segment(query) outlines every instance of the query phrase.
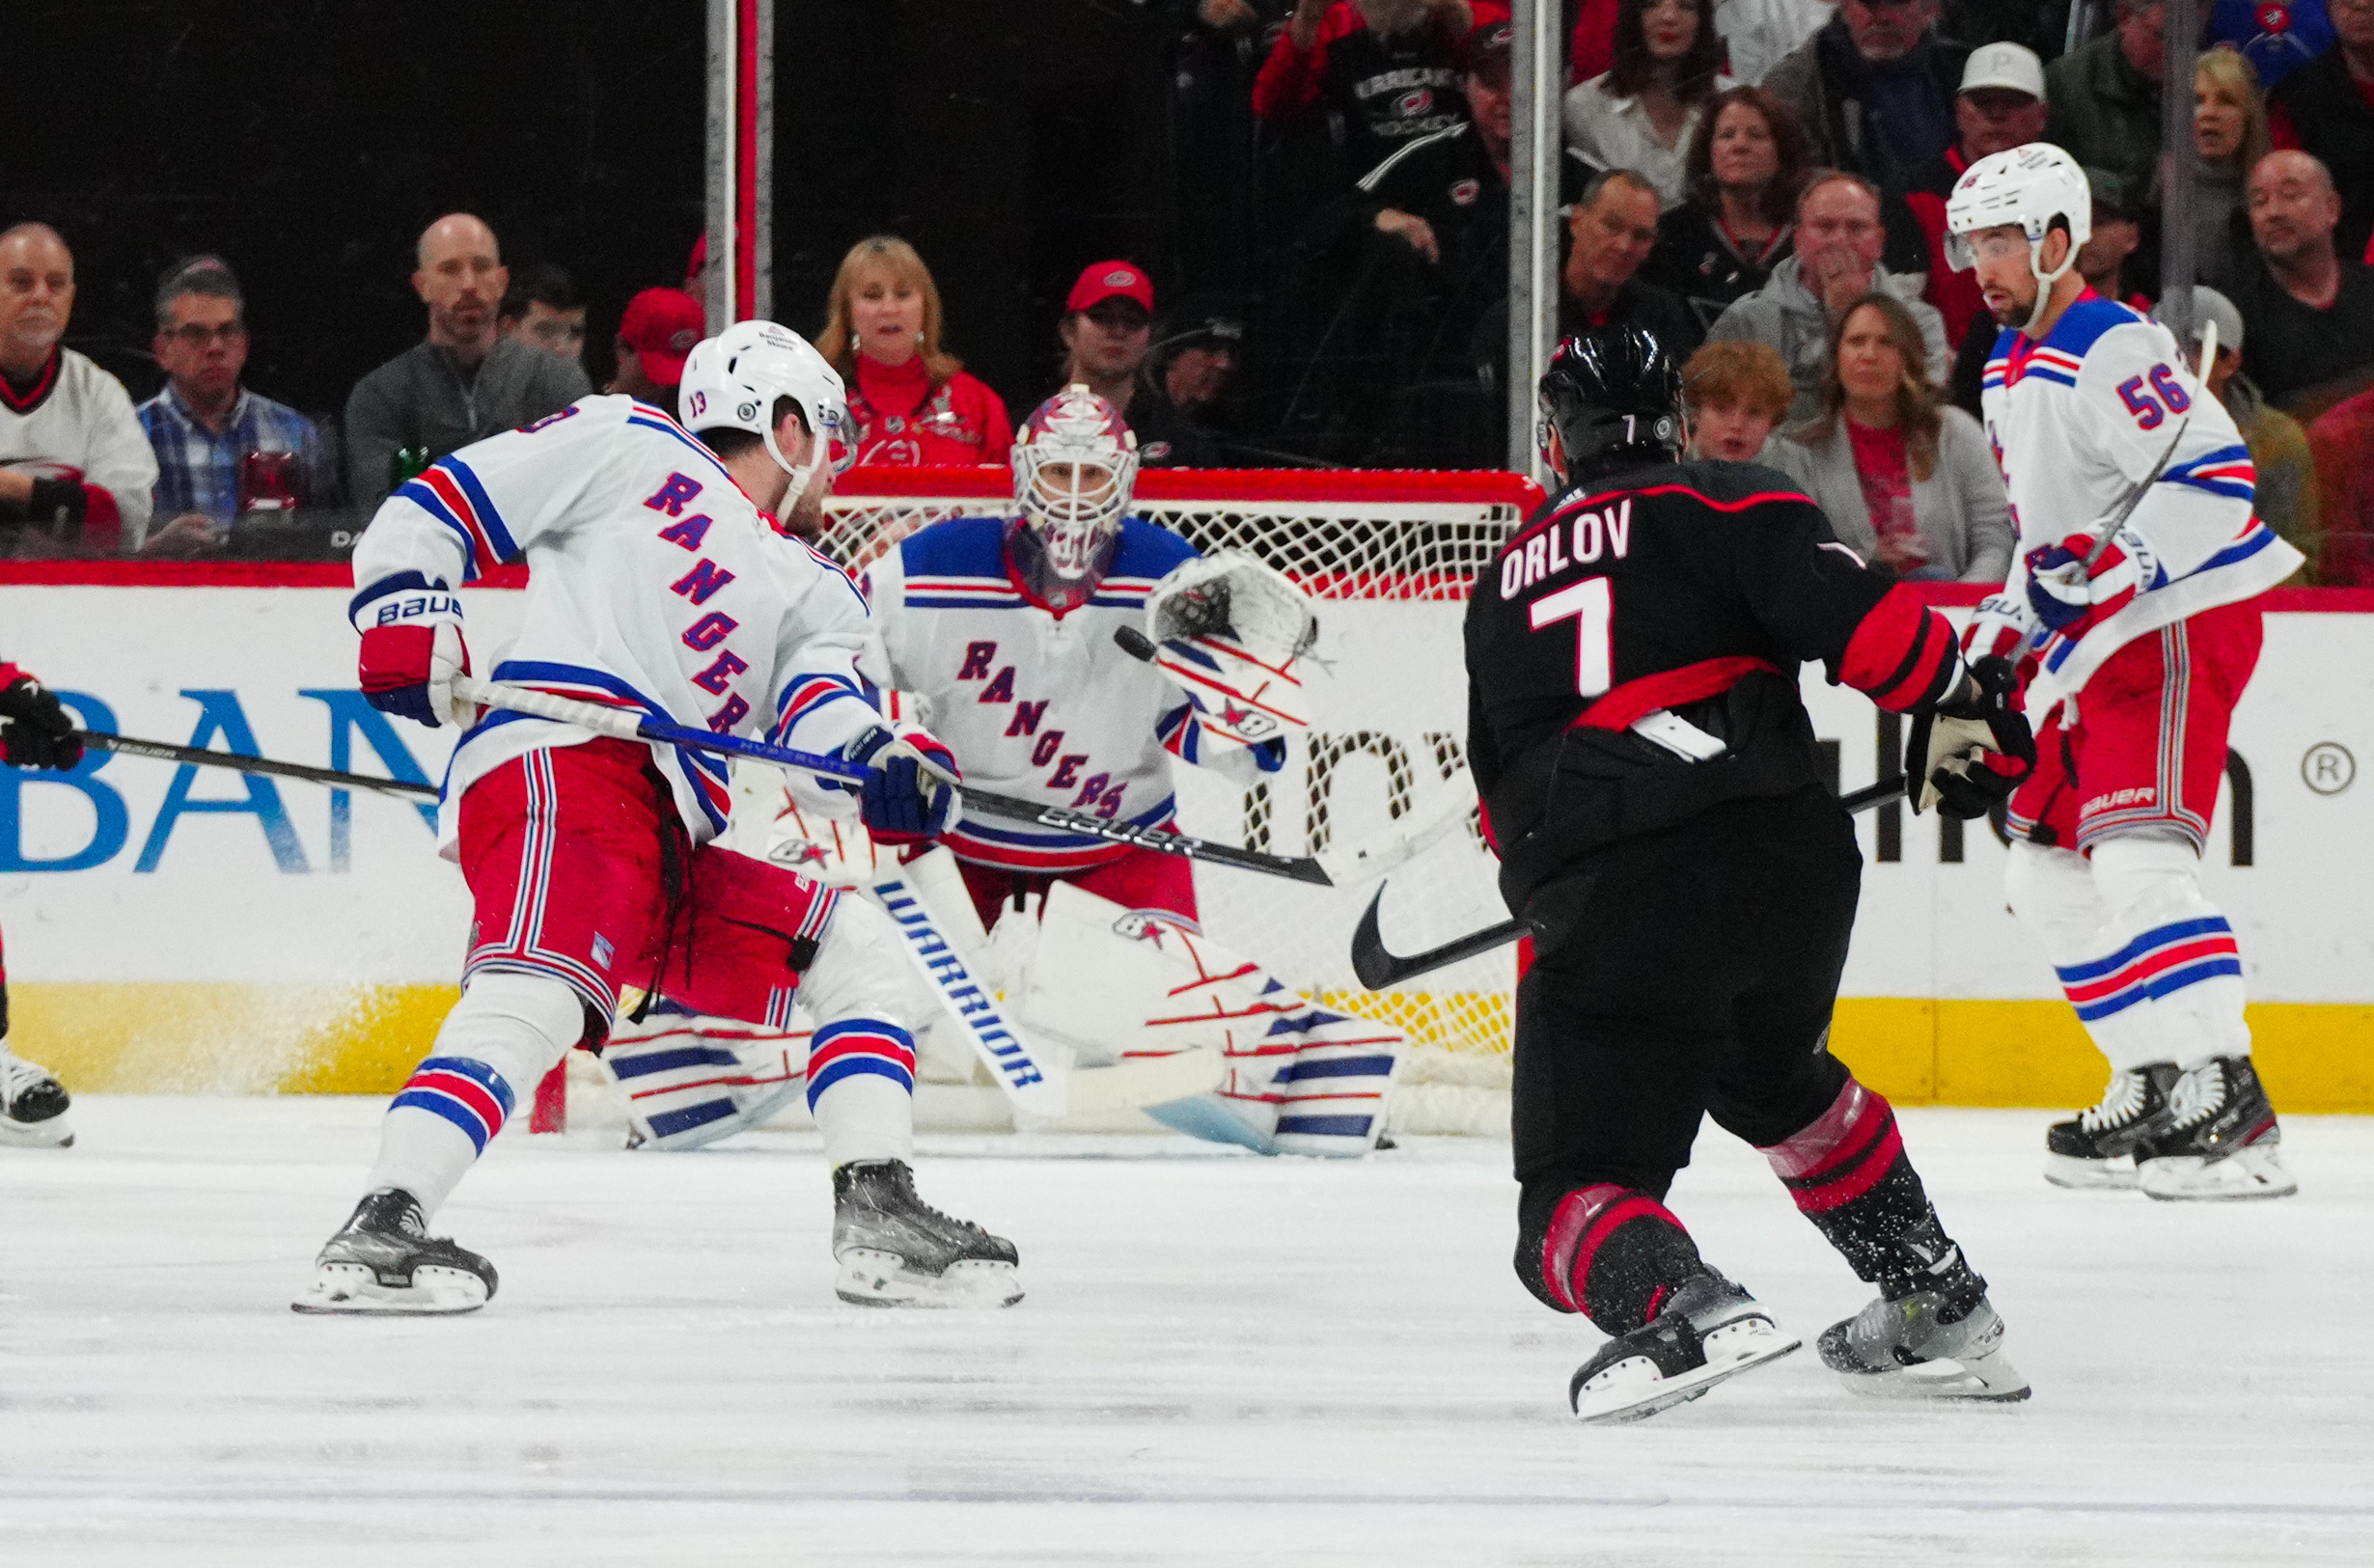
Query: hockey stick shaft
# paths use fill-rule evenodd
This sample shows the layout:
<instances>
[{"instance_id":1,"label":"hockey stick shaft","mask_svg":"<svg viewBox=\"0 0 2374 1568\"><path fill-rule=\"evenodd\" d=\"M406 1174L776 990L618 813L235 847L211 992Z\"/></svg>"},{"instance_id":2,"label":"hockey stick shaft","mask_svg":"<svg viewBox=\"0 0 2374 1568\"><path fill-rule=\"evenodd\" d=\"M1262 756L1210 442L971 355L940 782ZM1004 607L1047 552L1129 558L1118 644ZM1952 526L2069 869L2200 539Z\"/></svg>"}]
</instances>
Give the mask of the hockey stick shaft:
<instances>
[{"instance_id":1,"label":"hockey stick shaft","mask_svg":"<svg viewBox=\"0 0 2374 1568\"><path fill-rule=\"evenodd\" d=\"M2190 417L2187 413L2150 472L2131 490L2117 512L2102 527L2084 563L2089 573L2109 549L2117 533L2139 506L2150 488L2162 479L2189 426ZM2203 323L2195 397L2207 396L2208 378L2217 348L2217 327L2214 318Z\"/></svg>"},{"instance_id":2,"label":"hockey stick shaft","mask_svg":"<svg viewBox=\"0 0 2374 1568\"><path fill-rule=\"evenodd\" d=\"M847 784L863 783L870 770L854 761L655 720L640 713L516 687L484 683L462 675L452 682L456 696L466 701L571 724L618 738L668 744L767 762ZM1044 826L1103 840L1324 886L1333 884L1315 860L1276 856L1153 828L1117 822L1066 808L1040 805L959 784L967 808L1003 819Z\"/></svg>"},{"instance_id":3,"label":"hockey stick shaft","mask_svg":"<svg viewBox=\"0 0 2374 1568\"><path fill-rule=\"evenodd\" d=\"M78 730L74 733L85 745L119 754L179 763L222 767L242 772L293 779L342 788L351 788L415 800L436 800L440 793L435 785L369 776L88 730Z\"/></svg>"},{"instance_id":4,"label":"hockey stick shaft","mask_svg":"<svg viewBox=\"0 0 2374 1568\"><path fill-rule=\"evenodd\" d=\"M1384 946L1379 929L1379 913L1385 890L1380 886L1355 931L1351 953L1354 972L1365 988L1374 991L1496 949L1534 933L1532 922L1520 917L1477 931L1431 949L1405 956L1394 955ZM1905 779L1900 775L1842 795L1837 804L1850 815L1905 798Z\"/></svg>"}]
</instances>

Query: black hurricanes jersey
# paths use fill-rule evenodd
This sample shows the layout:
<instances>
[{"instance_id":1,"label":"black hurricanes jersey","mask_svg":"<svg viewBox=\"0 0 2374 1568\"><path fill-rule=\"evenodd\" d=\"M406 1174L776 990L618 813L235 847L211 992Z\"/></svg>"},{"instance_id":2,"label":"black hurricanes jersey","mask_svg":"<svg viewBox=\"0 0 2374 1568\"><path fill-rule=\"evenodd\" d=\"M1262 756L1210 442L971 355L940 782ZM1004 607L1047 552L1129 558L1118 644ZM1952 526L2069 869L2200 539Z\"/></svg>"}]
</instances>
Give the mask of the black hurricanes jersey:
<instances>
[{"instance_id":1,"label":"black hurricanes jersey","mask_svg":"<svg viewBox=\"0 0 2374 1568\"><path fill-rule=\"evenodd\" d=\"M1546 874L1613 839L1672 825L1725 799L1793 792L1820 779L1809 721L1796 693L1798 666L1812 659L1884 707L1906 710L1942 698L1960 668L1951 628L1913 594L1837 541L1819 509L1780 473L1757 465L1712 462L1653 466L1577 487L1544 504L1476 584L1465 624L1472 768L1504 861L1512 906ZM1628 730L1634 722L1670 708L1727 744L1723 756L1695 763Z\"/></svg>"}]
</instances>

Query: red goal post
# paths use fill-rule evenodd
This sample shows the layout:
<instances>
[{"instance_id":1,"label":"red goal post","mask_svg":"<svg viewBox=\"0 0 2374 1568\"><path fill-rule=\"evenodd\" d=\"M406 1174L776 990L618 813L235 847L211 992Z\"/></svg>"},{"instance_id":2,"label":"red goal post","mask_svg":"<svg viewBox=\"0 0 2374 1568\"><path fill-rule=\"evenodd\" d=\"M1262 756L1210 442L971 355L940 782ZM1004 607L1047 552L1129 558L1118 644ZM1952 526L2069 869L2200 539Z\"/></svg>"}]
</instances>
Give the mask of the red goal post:
<instances>
[{"instance_id":1,"label":"red goal post","mask_svg":"<svg viewBox=\"0 0 2374 1568\"><path fill-rule=\"evenodd\" d=\"M1542 496L1532 481L1511 474L1311 470L1149 470L1139 476L1133 511L1184 536L1201 552L1240 548L1279 569L1318 601L1319 639L1311 655L1313 726L1292 743L1284 770L1252 791L1192 766L1177 770L1182 828L1213 839L1299 855L1362 841L1410 814L1431 815L1455 793L1474 798L1463 765L1466 718L1461 619L1472 582ZM1418 1043L1475 1059L1507 1053L1514 958L1504 949L1379 996L1362 993L1349 971L1349 936L1374 886L1318 889L1220 868L1198 867L1199 900L1207 931L1325 1005L1394 1021ZM822 549L855 570L926 523L959 515L1011 515L1010 479L1006 468L855 469L837 481ZM1493 882L1494 862L1470 825L1393 872L1383 930L1397 949L1422 946L1504 918Z\"/></svg>"}]
</instances>

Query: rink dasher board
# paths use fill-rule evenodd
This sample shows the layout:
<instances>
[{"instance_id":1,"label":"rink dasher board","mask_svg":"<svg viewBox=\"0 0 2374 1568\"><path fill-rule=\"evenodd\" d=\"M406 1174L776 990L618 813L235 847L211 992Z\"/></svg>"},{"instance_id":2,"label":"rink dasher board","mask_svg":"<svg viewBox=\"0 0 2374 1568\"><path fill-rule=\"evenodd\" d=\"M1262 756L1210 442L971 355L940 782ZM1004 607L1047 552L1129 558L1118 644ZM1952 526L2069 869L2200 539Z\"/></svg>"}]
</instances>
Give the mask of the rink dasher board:
<instances>
[{"instance_id":1,"label":"rink dasher board","mask_svg":"<svg viewBox=\"0 0 2374 1568\"><path fill-rule=\"evenodd\" d=\"M0 772L0 915L21 1014L77 1033L69 1055L103 1070L134 1049L168 1066L133 1076L189 1088L337 1087L422 1050L457 969L469 918L465 892L418 810L397 801L120 756L94 756L72 783ZM243 726L266 756L382 772L373 745L394 739L428 779L441 778L451 735L373 718L356 700L346 589L302 567L320 587L120 586L0 582L1 653L33 668L85 713L131 735L222 747L230 726ZM2374 754L2374 615L2283 610L2268 615L2266 648L2231 737L2250 785L2247 813L2229 784L2213 828L2206 883L2235 922L2254 1001L2357 1010L2374 1004L2374 836L2363 831L2358 767ZM2050 972L2001 903L2002 849L1981 823L1963 833L1961 861L1944 860L1937 820L1896 813L1896 859L1884 858L1885 812L1857 822L1867 867L1845 997L1946 1004L2054 1000ZM1397 744L1409 759L1421 806L1438 790L1439 738L1465 743L1458 603L1332 600L1322 607L1316 730ZM1311 890L1199 867L1208 925L1298 983L1327 990L1349 984L1345 941L1367 890ZM1804 687L1819 734L1837 743L1844 788L1875 778L1881 725L1867 701L1807 669ZM1475 914L1495 917L1488 860L1475 850L1441 895L1388 920L1387 936L1455 934ZM1345 837L1386 820L1384 744L1336 763L1329 822ZM1245 791L1201 770L1181 769L1182 825L1234 842L1245 831ZM1306 745L1299 744L1272 789L1269 848L1286 854L1307 848ZM476 588L465 592L475 663L490 669L518 621L518 593ZM332 731L344 728L351 755L334 756Z\"/></svg>"}]
</instances>

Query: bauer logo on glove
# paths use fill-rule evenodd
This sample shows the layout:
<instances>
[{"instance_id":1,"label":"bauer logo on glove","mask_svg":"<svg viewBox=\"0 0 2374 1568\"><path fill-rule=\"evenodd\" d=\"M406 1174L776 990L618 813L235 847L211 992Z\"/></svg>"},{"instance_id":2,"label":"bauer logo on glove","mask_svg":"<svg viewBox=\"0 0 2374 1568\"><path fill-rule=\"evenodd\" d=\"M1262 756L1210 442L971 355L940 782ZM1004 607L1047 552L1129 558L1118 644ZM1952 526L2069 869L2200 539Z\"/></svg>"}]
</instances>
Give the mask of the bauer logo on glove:
<instances>
[{"instance_id":1,"label":"bauer logo on glove","mask_svg":"<svg viewBox=\"0 0 2374 1568\"><path fill-rule=\"evenodd\" d=\"M463 632L461 600L442 579L431 584L415 571L389 578L357 595L350 608L350 619L363 636L358 661L359 685L373 707L434 728L449 722L466 730L477 723L478 708L455 698L451 687L455 677L472 673Z\"/></svg>"},{"instance_id":2,"label":"bauer logo on glove","mask_svg":"<svg viewBox=\"0 0 2374 1568\"><path fill-rule=\"evenodd\" d=\"M2143 540L2130 530L2120 529L2104 543L2089 532L2074 534L2057 542L2030 549L2026 559L2029 569L2028 602L2039 620L2057 632L2071 636L2080 623L2090 625L2121 610L2138 592L2158 586L2159 568Z\"/></svg>"}]
</instances>

